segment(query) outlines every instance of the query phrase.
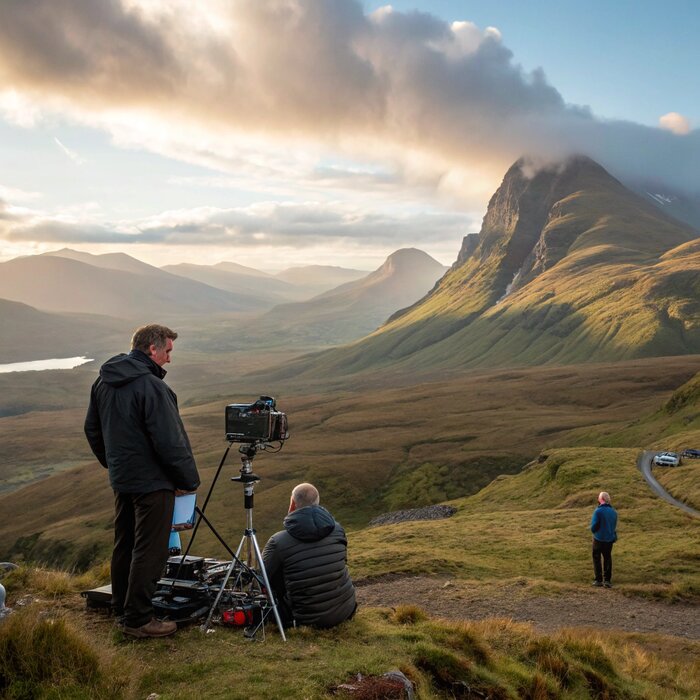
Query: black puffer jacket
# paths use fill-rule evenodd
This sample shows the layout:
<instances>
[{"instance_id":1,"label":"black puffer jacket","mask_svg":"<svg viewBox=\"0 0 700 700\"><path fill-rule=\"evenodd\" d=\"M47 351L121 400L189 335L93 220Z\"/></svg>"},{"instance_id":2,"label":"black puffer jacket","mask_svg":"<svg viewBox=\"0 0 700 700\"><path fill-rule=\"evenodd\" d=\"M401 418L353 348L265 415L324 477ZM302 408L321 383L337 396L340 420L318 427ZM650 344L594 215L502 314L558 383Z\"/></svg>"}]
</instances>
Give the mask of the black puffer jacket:
<instances>
[{"instance_id":1,"label":"black puffer jacket","mask_svg":"<svg viewBox=\"0 0 700 700\"><path fill-rule=\"evenodd\" d=\"M92 450L102 465L109 469L110 484L115 491L127 493L145 493L163 489L196 490L200 481L190 444L178 411L176 394L162 381L166 372L142 352L135 350L127 355L121 354L107 361L100 369L100 375L92 387L89 406L85 422L85 433Z\"/></svg>"},{"instance_id":2,"label":"black puffer jacket","mask_svg":"<svg viewBox=\"0 0 700 700\"><path fill-rule=\"evenodd\" d=\"M272 536L264 548L263 559L271 585L278 599L291 610L292 615L297 624L331 627L349 618L356 608L355 591L346 565L347 543L345 532L329 512L320 506L309 506L292 512L284 520L285 529Z\"/></svg>"}]
</instances>

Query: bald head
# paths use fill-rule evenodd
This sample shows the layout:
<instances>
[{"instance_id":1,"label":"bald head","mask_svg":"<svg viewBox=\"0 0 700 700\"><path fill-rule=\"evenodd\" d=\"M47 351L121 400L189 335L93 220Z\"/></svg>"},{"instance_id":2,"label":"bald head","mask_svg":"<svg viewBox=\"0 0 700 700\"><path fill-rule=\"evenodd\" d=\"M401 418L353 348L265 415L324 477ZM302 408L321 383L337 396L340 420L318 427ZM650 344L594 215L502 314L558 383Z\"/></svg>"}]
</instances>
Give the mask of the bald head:
<instances>
[{"instance_id":1,"label":"bald head","mask_svg":"<svg viewBox=\"0 0 700 700\"><path fill-rule=\"evenodd\" d=\"M598 497L598 502L601 504L605 503L606 504L610 504L610 497L609 493L605 492L600 492L599 496Z\"/></svg>"},{"instance_id":2,"label":"bald head","mask_svg":"<svg viewBox=\"0 0 700 700\"><path fill-rule=\"evenodd\" d=\"M320 498L319 493L315 486L309 483L302 483L293 488L292 495L291 494L290 512L302 508L319 504Z\"/></svg>"}]
</instances>

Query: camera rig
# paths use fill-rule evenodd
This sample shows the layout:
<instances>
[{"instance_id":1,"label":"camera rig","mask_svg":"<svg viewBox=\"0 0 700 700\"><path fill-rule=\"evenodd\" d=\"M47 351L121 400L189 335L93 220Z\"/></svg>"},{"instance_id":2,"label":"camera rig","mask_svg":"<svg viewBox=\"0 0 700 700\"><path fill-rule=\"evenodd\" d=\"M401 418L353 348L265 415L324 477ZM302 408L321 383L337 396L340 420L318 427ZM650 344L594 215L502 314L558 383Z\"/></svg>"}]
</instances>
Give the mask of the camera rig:
<instances>
[{"instance_id":1,"label":"camera rig","mask_svg":"<svg viewBox=\"0 0 700 700\"><path fill-rule=\"evenodd\" d=\"M286 414L276 410L276 402L273 397L263 396L251 404L231 404L226 406L225 417L226 439L229 444L221 460L202 507L196 507L197 518L185 554L169 557L165 576L160 580L153 602L155 610L180 622L194 621L207 615L201 629L209 631L214 620L226 625L243 626L245 635L253 639L260 630L264 633L265 620L272 613L282 638L286 642L283 624L265 568L253 523L254 488L260 477L252 471L252 462L259 451L280 451L289 435ZM205 511L233 443L240 443L241 466L239 476L230 479L243 485L246 525L242 538L235 552L231 549L206 516ZM230 562L190 556L190 550L203 521L231 556ZM273 450L275 441L280 444Z\"/></svg>"},{"instance_id":2,"label":"camera rig","mask_svg":"<svg viewBox=\"0 0 700 700\"><path fill-rule=\"evenodd\" d=\"M163 577L158 582L152 602L155 612L180 624L193 623L205 618L202 628L206 633L212 631L211 624L215 621L224 625L243 627L245 636L252 639L261 631L264 638L266 620L272 613L283 641L287 641L277 605L267 575L253 524L254 488L260 477L252 471L252 462L259 451L279 452L289 436L286 414L276 410L276 400L269 396L262 396L251 404L231 404L226 407L225 420L227 446L202 506L195 506L196 517L190 540L184 553L171 556L167 561ZM242 465L238 476L230 479L243 485L246 524L243 535L236 551L232 550L207 517L205 512L233 443L240 443L239 450ZM227 560L191 556L190 552L202 521L232 558ZM111 585L81 592L88 608L111 608Z\"/></svg>"}]
</instances>

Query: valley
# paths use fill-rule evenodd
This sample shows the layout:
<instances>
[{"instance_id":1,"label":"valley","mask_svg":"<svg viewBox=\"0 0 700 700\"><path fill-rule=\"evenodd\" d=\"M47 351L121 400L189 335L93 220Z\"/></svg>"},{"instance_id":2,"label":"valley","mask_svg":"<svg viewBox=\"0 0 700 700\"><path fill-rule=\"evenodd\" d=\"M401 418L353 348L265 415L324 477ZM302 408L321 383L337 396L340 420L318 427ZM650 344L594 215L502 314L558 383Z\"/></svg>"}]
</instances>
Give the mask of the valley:
<instances>
[{"instance_id":1,"label":"valley","mask_svg":"<svg viewBox=\"0 0 700 700\"><path fill-rule=\"evenodd\" d=\"M571 367L455 372L438 380L433 376L371 376L338 383L332 391L320 383L273 382L261 385L239 373L256 361L242 356L219 362L184 355L174 361L168 379L179 394L181 409L203 479L202 493L208 487L224 450L223 417L225 404L253 399L262 392L277 396L279 407L289 414L291 437L279 455L258 455L255 464L263 479L257 490L256 521L262 538L277 530L293 485L307 479L320 487L325 503L350 530L361 529L377 513L444 501L475 493L500 474L518 472L542 451L554 446L609 444L620 432L639 425L639 417L656 412L676 389L695 374L698 358L690 356ZM7 517L0 526L1 557L25 556L64 565L80 559L83 566L108 552L112 503L105 473L92 458L82 432L86 399L94 373L78 368L75 375L48 373L56 385L53 396L70 395L67 409L37 410L0 419L0 439L5 446L0 467L8 491L0 500ZM209 506L212 519L226 536L235 538L243 526L242 495L223 477ZM220 547L208 533L202 533L201 550L216 553ZM239 469L238 454L231 454L223 475L234 476ZM621 437L618 444L636 446L639 442Z\"/></svg>"},{"instance_id":2,"label":"valley","mask_svg":"<svg viewBox=\"0 0 700 700\"><path fill-rule=\"evenodd\" d=\"M697 517L656 496L638 467L642 455L700 445L698 303L700 272L697 233L634 194L589 159L579 158L527 177L520 162L512 166L489 206L480 234L469 234L449 270L417 249L398 249L373 273L314 265L273 275L232 263L155 267L121 254L92 255L67 249L0 263L0 324L0 359L8 362L88 353L95 360L70 370L0 374L0 559L24 564L6 578L11 604L21 605L18 590L27 589L35 602L12 619L18 630L42 630L30 612L51 602L67 650L76 636L108 649L95 668L138 664L128 690L108 671L100 671L99 696L137 696L153 684L178 698L178 670L155 649L144 663L84 610L77 591L107 582L114 505L106 474L88 450L82 427L90 386L105 359L127 349L131 328L156 316L180 333L166 382L175 390L201 475L200 504L212 483L225 450L224 406L272 394L289 417L291 436L280 453L256 455L255 527L261 544L280 527L293 485L308 480L319 486L322 501L349 533L348 563L362 608L353 622L325 635L328 642L351 650L347 662L321 654L303 630L292 637L303 658L313 658L321 667L308 678L304 697L326 697L330 678L342 680L351 668L384 669L388 658L399 659L427 698L454 664L488 697L558 697L571 686L582 697L623 697L632 686L651 699L668 690L685 699L700 686L676 679L695 659L700 631L694 621L700 594L700 523ZM608 490L620 515L612 591L591 590L589 522L596 492ZM207 508L207 516L230 545L236 545L245 526L243 493L230 479L239 473L240 457L234 443ZM209 643L194 630L182 630L168 654L187 649L206 662L179 661L196 676L198 663L230 676L217 650L238 640ZM698 504L699 463L652 473L667 492L691 509ZM447 519L370 525L376 515L441 503L455 510ZM203 527L192 549L195 554L225 558L225 548ZM269 666L294 698L296 657ZM279 688L253 675L245 677L246 696L278 697ZM547 647L568 670L565 683L534 650ZM193 684L202 697L220 697L204 672ZM383 639L382 648L367 644L368 635ZM634 660L653 658L658 672ZM604 614L606 633L592 629ZM58 668L71 668L56 650ZM8 638L0 625L0 653Z\"/></svg>"}]
</instances>

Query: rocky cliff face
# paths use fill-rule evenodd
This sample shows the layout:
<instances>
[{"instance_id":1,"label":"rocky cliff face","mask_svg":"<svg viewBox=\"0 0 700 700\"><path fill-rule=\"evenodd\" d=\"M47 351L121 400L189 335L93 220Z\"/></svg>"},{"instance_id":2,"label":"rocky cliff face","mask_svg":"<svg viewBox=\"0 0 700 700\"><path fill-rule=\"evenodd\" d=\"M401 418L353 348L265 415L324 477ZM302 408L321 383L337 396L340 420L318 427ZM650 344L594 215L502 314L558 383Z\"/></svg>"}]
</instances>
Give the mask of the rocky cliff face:
<instances>
[{"instance_id":1,"label":"rocky cliff face","mask_svg":"<svg viewBox=\"0 0 700 700\"><path fill-rule=\"evenodd\" d=\"M700 287L700 247L695 244L697 233L632 192L591 159L579 156L537 171L522 160L515 162L490 200L480 234L466 236L455 264L422 300L394 316L376 333L348 348L340 348L314 360L317 369L348 372L396 363L410 369L597 361L700 352L700 321L697 298Z\"/></svg>"}]
</instances>

